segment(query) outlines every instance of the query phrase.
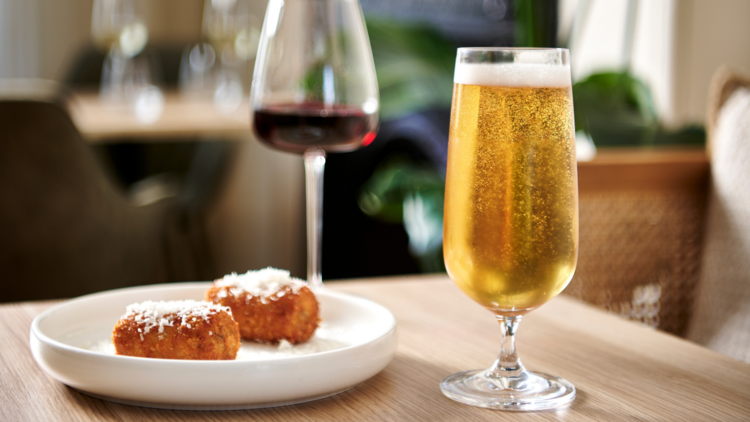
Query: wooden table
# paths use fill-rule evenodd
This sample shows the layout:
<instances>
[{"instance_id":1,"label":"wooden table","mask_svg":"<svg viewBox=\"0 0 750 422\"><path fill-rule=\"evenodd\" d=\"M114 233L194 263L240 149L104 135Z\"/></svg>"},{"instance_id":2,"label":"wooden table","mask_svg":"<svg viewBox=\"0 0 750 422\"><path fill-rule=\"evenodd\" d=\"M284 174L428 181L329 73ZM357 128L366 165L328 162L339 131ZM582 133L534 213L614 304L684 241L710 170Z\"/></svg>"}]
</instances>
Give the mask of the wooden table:
<instances>
[{"instance_id":1,"label":"wooden table","mask_svg":"<svg viewBox=\"0 0 750 422\"><path fill-rule=\"evenodd\" d=\"M185 98L177 92L165 92L164 97L164 107L161 115L155 122L143 122L125 105L113 105L102 101L97 93L89 92L77 92L72 95L69 104L70 113L77 127L87 141L91 143L106 143L116 141L125 137L131 140L136 139L142 142L157 142L165 140L198 139L244 140L250 138L250 120L248 103L244 100L237 109L230 113L221 113L210 101Z\"/></svg>"},{"instance_id":2,"label":"wooden table","mask_svg":"<svg viewBox=\"0 0 750 422\"><path fill-rule=\"evenodd\" d=\"M310 403L274 408L238 411L175 411L134 407L106 402L78 393L46 375L35 363L29 349L29 329L32 318L56 302L19 303L0 306L1 366L0 421L103 420L112 421L369 420L534 420L616 421L620 420L731 421L750 420L750 365L726 357L681 339L633 323L562 296L525 317L518 334L519 354L528 368L561 376L577 385L577 397L570 407L562 410L524 414L476 408L455 402L442 395L438 385L442 378L455 372L490 366L499 348L499 330L492 315L469 300L444 276L424 276L330 282L329 288L368 297L390 308L398 320L399 344L396 357L386 369L371 379L342 394Z\"/></svg>"}]
</instances>

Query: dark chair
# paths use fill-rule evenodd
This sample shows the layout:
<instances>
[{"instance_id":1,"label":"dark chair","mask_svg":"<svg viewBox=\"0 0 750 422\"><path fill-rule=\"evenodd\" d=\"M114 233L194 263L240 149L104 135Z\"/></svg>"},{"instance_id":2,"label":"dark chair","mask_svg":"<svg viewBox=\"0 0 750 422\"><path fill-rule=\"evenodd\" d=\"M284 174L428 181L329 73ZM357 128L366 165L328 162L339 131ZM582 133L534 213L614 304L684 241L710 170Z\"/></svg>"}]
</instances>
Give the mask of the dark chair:
<instances>
[{"instance_id":1,"label":"dark chair","mask_svg":"<svg viewBox=\"0 0 750 422\"><path fill-rule=\"evenodd\" d=\"M139 207L131 204L123 191L119 189L84 142L65 109L60 86L52 82L0 80L0 196L4 203L0 210L0 268L3 283L0 292L0 302L61 298L116 288L172 281L201 279L201 255L193 245L194 223L186 219L175 197Z\"/></svg>"}]
</instances>

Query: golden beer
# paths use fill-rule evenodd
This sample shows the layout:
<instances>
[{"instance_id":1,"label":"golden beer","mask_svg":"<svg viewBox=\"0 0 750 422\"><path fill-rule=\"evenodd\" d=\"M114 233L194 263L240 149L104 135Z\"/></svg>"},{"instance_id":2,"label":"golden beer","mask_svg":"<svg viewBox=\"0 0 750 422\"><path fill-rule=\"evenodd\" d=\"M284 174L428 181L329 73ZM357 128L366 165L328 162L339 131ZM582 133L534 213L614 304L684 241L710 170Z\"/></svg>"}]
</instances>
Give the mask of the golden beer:
<instances>
[{"instance_id":1,"label":"golden beer","mask_svg":"<svg viewBox=\"0 0 750 422\"><path fill-rule=\"evenodd\" d=\"M555 297L567 286L576 268L578 240L578 206L572 94L569 77L551 78L548 86L532 66L533 78L500 79L463 77L458 66L453 96L446 184L444 220L444 259L450 277L465 294L497 314L508 316L522 315Z\"/></svg>"},{"instance_id":2,"label":"golden beer","mask_svg":"<svg viewBox=\"0 0 750 422\"><path fill-rule=\"evenodd\" d=\"M443 394L458 402L485 408L528 411L552 409L569 404L576 396L575 386L561 377L526 371L515 350L515 334L523 315L545 303L560 293L572 278L577 262L578 228L578 207L572 94L568 51L564 49L489 48L459 48L457 52L449 142L444 214L444 259L450 277L464 293L494 313L502 331L501 351L490 368L465 371L448 376L439 384Z\"/></svg>"}]
</instances>

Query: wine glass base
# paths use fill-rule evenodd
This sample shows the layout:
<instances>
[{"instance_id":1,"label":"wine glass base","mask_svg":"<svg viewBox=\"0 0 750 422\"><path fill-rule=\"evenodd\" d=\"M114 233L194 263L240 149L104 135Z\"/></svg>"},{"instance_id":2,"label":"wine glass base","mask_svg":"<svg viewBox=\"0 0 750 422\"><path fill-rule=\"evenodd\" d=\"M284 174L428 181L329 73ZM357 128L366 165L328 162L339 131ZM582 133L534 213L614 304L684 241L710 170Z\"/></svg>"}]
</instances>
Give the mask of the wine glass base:
<instances>
[{"instance_id":1,"label":"wine glass base","mask_svg":"<svg viewBox=\"0 0 750 422\"><path fill-rule=\"evenodd\" d=\"M476 370L457 373L446 378L439 384L444 395L456 401L474 406L495 409L518 411L532 411L554 409L564 406L572 402L576 394L575 387L569 382L561 378L545 374L524 372L521 377L493 377L487 376L488 370Z\"/></svg>"}]
</instances>

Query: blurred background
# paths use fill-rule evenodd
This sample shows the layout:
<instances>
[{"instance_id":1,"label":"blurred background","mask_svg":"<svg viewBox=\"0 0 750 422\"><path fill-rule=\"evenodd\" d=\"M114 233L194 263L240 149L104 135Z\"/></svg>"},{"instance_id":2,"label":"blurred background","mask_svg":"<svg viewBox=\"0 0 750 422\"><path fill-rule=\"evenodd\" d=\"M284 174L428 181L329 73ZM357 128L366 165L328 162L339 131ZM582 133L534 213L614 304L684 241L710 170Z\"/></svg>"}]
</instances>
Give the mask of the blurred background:
<instances>
[{"instance_id":1,"label":"blurred background","mask_svg":"<svg viewBox=\"0 0 750 422\"><path fill-rule=\"evenodd\" d=\"M718 64L729 63L747 67L748 55L742 47L750 30L744 24L750 8L743 0L657 0L639 2L632 44L632 71L650 85L661 121L671 126L699 123L704 119L708 80ZM1 33L0 44L3 59L0 63L0 77L34 77L63 81L72 77L71 72L84 51L92 46L91 25L93 0L67 0L63 2L48 0L3 0L0 4ZM562 0L556 1L530 1L531 6L550 9L548 34L555 34L553 39L543 40L544 44L568 45L573 50L574 78L579 81L595 71L621 69L626 32L627 0L602 1L596 0ZM514 45L514 12L519 3L505 0L451 1L375 1L362 1L366 17L431 26L449 42L459 45ZM161 0L157 2L142 2L143 15L148 31L148 45L182 47L205 39L202 31L204 3L199 0ZM572 35L572 26L581 3L588 3L585 21ZM261 22L265 11L265 1L250 1L253 15Z\"/></svg>"},{"instance_id":2,"label":"blurred background","mask_svg":"<svg viewBox=\"0 0 750 422\"><path fill-rule=\"evenodd\" d=\"M462 46L566 47L571 50L581 193L581 257L578 274L567 292L637 319L654 318L643 307L656 288L673 291L697 283L708 161L704 151L706 110L711 77L722 64L749 71L750 1L735 0L362 0L381 93L381 128L373 144L356 152L330 155L325 175L323 280L442 271L442 197L455 49ZM118 33L120 56L113 55L107 20L93 0L0 0L0 78L41 78L61 83L69 94L65 104L83 140L110 183L135 208L172 200L177 211L162 224L174 226L167 242L169 264L154 281L202 280L269 266L288 269L298 278L305 275L303 168L301 157L266 149L251 138L247 100L258 37L267 4L262 0L133 0L131 10L118 11L128 17L128 33ZM682 334L690 298L678 297L682 304L673 316L661 315L661 327ZM59 295L68 296L110 286L93 284L85 289L60 289ZM116 236L101 244L116 249L122 242ZM147 279L132 277L120 284L141 284ZM6 267L19 246L8 246ZM201 112L200 103L211 103L210 111ZM637 286L643 286L637 299L630 295ZM126 111L117 109L117 101L129 104ZM6 296L1 300L22 300L22 296Z\"/></svg>"}]
</instances>

